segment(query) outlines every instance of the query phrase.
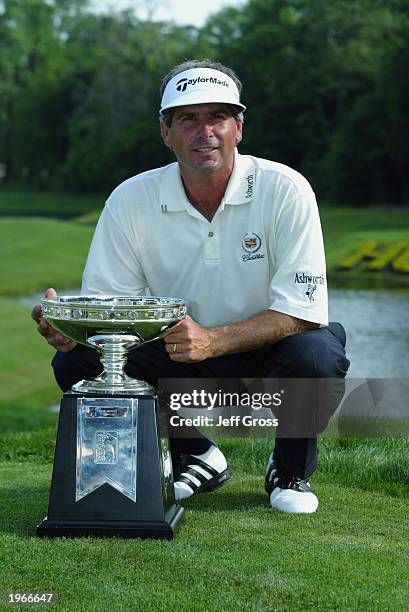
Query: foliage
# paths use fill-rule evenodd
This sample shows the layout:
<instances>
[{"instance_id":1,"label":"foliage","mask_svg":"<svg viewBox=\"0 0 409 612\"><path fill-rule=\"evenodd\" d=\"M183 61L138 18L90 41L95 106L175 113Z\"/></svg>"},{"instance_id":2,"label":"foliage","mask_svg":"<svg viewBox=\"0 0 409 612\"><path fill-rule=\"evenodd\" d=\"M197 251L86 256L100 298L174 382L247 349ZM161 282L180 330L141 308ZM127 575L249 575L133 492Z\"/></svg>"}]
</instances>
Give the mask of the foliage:
<instances>
[{"instance_id":1,"label":"foliage","mask_svg":"<svg viewBox=\"0 0 409 612\"><path fill-rule=\"evenodd\" d=\"M398 272L406 274L409 274L409 248L405 250L393 260L392 264L392 268Z\"/></svg>"},{"instance_id":2,"label":"foliage","mask_svg":"<svg viewBox=\"0 0 409 612\"><path fill-rule=\"evenodd\" d=\"M161 144L156 114L159 104L158 85L169 68L188 57L208 56L230 65L238 72L244 84L243 99L248 107L245 138L240 150L287 163L306 174L321 198L335 202L348 201L362 204L409 201L408 141L409 65L409 8L403 0L367 0L328 2L321 0L250 0L239 8L229 7L212 16L202 29L137 18L133 11L92 14L85 0L0 0L0 163L7 181L74 191L108 191L129 175L170 162L170 152Z\"/></svg>"},{"instance_id":3,"label":"foliage","mask_svg":"<svg viewBox=\"0 0 409 612\"><path fill-rule=\"evenodd\" d=\"M337 268L341 270L350 270L359 266L370 271L379 271L391 268L396 271L404 273L409 270L405 270L405 264L409 259L409 242L405 240L397 240L385 245L379 245L375 240L370 240L365 242L355 251L350 255L339 262Z\"/></svg>"},{"instance_id":4,"label":"foliage","mask_svg":"<svg viewBox=\"0 0 409 612\"><path fill-rule=\"evenodd\" d=\"M378 244L375 240L370 240L365 242L356 250L350 255L339 262L337 268L342 269L349 270L353 268L363 260L368 257L372 255Z\"/></svg>"},{"instance_id":5,"label":"foliage","mask_svg":"<svg viewBox=\"0 0 409 612\"><path fill-rule=\"evenodd\" d=\"M304 172L322 197L335 202L346 201L361 202L409 201L407 149L409 130L406 110L409 96L404 71L408 72L408 9L404 2L361 0L352 3L348 0L333 3L320 0L250 0L241 11L227 11L216 16L207 24L209 38L221 52L222 59L236 68L245 83L244 100L248 108L244 151L290 164Z\"/></svg>"}]
</instances>

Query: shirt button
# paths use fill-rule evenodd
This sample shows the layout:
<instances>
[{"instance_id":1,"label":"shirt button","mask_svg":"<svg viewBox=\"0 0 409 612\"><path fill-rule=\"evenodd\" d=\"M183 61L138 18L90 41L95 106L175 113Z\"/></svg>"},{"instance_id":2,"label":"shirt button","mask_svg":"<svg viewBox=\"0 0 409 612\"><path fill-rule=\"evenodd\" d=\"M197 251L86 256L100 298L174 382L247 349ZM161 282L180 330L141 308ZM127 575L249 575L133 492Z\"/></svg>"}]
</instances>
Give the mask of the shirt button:
<instances>
[{"instance_id":1,"label":"shirt button","mask_svg":"<svg viewBox=\"0 0 409 612\"><path fill-rule=\"evenodd\" d=\"M214 236L214 233L213 232L209 232L208 234L208 238L209 236L210 238Z\"/></svg>"}]
</instances>

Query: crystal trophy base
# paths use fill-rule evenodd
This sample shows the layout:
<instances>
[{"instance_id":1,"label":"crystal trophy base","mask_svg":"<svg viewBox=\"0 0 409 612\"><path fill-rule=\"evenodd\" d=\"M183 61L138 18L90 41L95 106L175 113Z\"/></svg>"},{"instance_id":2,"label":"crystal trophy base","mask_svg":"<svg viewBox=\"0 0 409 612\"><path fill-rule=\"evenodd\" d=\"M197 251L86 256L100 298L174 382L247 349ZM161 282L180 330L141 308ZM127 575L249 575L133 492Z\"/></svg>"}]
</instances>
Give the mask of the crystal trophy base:
<instances>
[{"instance_id":1,"label":"crystal trophy base","mask_svg":"<svg viewBox=\"0 0 409 612\"><path fill-rule=\"evenodd\" d=\"M38 537L71 537L88 536L138 538L173 539L175 530L182 517L184 508L175 503L173 475L169 441L161 424L155 395L117 395L100 397L70 392L64 394L61 405L48 512L47 516L36 529Z\"/></svg>"}]
</instances>

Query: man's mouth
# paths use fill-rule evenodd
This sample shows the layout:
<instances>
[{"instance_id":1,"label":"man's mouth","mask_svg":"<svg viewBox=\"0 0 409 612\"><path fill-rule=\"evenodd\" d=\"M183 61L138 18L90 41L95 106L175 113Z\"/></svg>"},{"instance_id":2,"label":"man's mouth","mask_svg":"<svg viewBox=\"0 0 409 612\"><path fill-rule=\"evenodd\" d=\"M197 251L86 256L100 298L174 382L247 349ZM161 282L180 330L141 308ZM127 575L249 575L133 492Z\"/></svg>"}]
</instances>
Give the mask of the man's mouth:
<instances>
[{"instance_id":1,"label":"man's mouth","mask_svg":"<svg viewBox=\"0 0 409 612\"><path fill-rule=\"evenodd\" d=\"M217 150L217 147L197 147L192 150L203 153L209 153L214 151Z\"/></svg>"}]
</instances>

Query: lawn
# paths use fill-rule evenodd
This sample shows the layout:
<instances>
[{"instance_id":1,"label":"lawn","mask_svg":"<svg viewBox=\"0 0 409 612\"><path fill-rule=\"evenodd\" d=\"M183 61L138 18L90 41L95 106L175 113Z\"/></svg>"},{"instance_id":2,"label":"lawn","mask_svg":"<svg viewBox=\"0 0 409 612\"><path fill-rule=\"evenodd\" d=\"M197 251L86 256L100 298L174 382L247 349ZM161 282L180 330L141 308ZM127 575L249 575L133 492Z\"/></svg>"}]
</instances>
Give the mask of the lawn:
<instances>
[{"instance_id":1,"label":"lawn","mask_svg":"<svg viewBox=\"0 0 409 612\"><path fill-rule=\"evenodd\" d=\"M2 340L2 350L0 354L0 410L2 426L2 433L13 431L30 430L55 424L55 415L50 412L49 408L58 401L60 395L53 380L49 364L54 351L37 334L34 323L29 316L30 309L21 305L10 299L0 298L0 336Z\"/></svg>"},{"instance_id":2,"label":"lawn","mask_svg":"<svg viewBox=\"0 0 409 612\"><path fill-rule=\"evenodd\" d=\"M92 196L81 196L72 194L35 190L29 190L12 186L2 186L0 189L0 215L5 216L5 215L12 216L18 215L31 216L54 216L60 218L70 218L91 211L101 209L104 201L109 194L104 194Z\"/></svg>"},{"instance_id":3,"label":"lawn","mask_svg":"<svg viewBox=\"0 0 409 612\"><path fill-rule=\"evenodd\" d=\"M54 284L61 289L77 287L93 230L107 194L99 196L78 196L1 187L0 192L0 277L5 280L0 285L0 295L22 295L32 293L37 280L40 290ZM347 272L338 270L338 263L355 252L367 240L377 240L381 246L400 240L409 241L409 208L396 209L336 207L322 205L320 210L327 260L329 286L381 287L386 285L396 287L409 285L409 274L400 274L389 269L372 272L359 268ZM10 273L14 261L14 273ZM67 267L65 261L71 261Z\"/></svg>"},{"instance_id":4,"label":"lawn","mask_svg":"<svg viewBox=\"0 0 409 612\"><path fill-rule=\"evenodd\" d=\"M186 512L174 542L109 539L41 540L34 536L35 526L44 518L47 508L57 417L54 407L60 396L49 365L53 352L38 336L29 317L30 308L16 301L16 295L28 295L54 285L61 290L78 287L95 219L96 202L90 199L87 205L70 204L75 213L69 220L0 217L0 268L1 272L0 327L3 349L0 355L0 412L2 427L0 435L0 592L56 592L60 610L174 610L191 612L253 610L407 610L409 586L409 440L396 438L346 439L327 437L320 440L320 468L311 482L320 500L319 512L311 516L289 516L271 511L263 489L263 474L270 449L266 439L225 439L220 442L234 472L233 482L217 492L186 501ZM330 262L347 255L357 236L373 231L407 239L408 214L329 209L321 211ZM37 209L54 211L59 199L54 197ZM6 195L0 192L0 208L9 212ZM28 199L20 204L17 212L27 212Z\"/></svg>"},{"instance_id":5,"label":"lawn","mask_svg":"<svg viewBox=\"0 0 409 612\"><path fill-rule=\"evenodd\" d=\"M3 477L0 516L2 527L0 538L0 555L4 555L2 578L2 591L55 592L59 600L59 610L176 610L180 611L295 610L405 610L407 605L409 541L409 524L403 519L409 510L409 498L389 495L381 489L373 492L331 481L323 474L315 481L322 508L315 516L290 516L272 512L262 491L262 477L250 473L233 460L234 482L219 491L190 500L185 505L187 510L174 542L83 539L38 540L32 535L35 524L42 519L46 508L51 466L34 463L1 463ZM248 452L242 444L244 462Z\"/></svg>"},{"instance_id":6,"label":"lawn","mask_svg":"<svg viewBox=\"0 0 409 612\"><path fill-rule=\"evenodd\" d=\"M0 277L2 281L0 285L0 295L5 296L29 295L52 286L59 288L71 288L80 286L82 272L93 231L93 227L60 220L20 217L0 218L0 237L1 241L0 252Z\"/></svg>"}]
</instances>

